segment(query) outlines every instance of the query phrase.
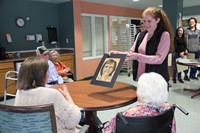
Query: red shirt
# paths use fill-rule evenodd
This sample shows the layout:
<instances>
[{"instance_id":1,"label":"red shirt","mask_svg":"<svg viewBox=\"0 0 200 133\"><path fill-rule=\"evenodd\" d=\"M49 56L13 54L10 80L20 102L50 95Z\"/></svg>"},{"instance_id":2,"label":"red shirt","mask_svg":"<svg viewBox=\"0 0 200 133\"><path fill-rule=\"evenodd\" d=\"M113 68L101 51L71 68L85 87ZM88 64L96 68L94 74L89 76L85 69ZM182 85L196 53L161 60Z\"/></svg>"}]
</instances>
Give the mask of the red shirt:
<instances>
[{"instance_id":1,"label":"red shirt","mask_svg":"<svg viewBox=\"0 0 200 133\"><path fill-rule=\"evenodd\" d=\"M67 76L66 73L64 74L61 72L59 72L67 68L68 69L70 70L70 68L65 65L60 61L58 61L58 62L54 64L56 69L58 73L61 77L66 77Z\"/></svg>"}]
</instances>

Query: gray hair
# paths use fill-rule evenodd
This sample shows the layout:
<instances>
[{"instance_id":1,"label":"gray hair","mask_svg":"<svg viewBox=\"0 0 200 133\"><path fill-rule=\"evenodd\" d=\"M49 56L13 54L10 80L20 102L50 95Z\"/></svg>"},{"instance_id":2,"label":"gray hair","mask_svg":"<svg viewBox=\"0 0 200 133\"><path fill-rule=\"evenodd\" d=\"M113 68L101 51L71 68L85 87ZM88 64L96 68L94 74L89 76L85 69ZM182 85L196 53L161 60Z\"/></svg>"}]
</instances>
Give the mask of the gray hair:
<instances>
[{"instance_id":1,"label":"gray hair","mask_svg":"<svg viewBox=\"0 0 200 133\"><path fill-rule=\"evenodd\" d=\"M58 51L56 50L51 50L49 54L49 57L51 61L52 59L52 54L55 53L56 53L59 59L60 55Z\"/></svg>"},{"instance_id":2,"label":"gray hair","mask_svg":"<svg viewBox=\"0 0 200 133\"><path fill-rule=\"evenodd\" d=\"M137 95L140 100L146 104L152 105L154 106L158 106L166 102L167 102L168 98L168 91L167 89L168 85L164 78L160 75L154 72L149 72L151 73L146 73L142 74L138 80Z\"/></svg>"}]
</instances>

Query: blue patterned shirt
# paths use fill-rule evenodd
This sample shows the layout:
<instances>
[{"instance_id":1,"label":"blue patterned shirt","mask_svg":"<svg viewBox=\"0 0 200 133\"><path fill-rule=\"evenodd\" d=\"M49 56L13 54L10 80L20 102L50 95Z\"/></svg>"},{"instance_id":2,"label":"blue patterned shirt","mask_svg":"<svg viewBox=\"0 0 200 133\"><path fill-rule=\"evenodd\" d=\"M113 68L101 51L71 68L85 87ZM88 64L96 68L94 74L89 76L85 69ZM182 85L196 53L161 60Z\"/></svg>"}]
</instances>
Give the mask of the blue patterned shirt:
<instances>
[{"instance_id":1,"label":"blue patterned shirt","mask_svg":"<svg viewBox=\"0 0 200 133\"><path fill-rule=\"evenodd\" d=\"M58 74L54 65L49 59L48 61L49 69L48 70L49 76L47 84L48 83L55 81L58 81L58 84L63 84L63 78L59 75Z\"/></svg>"}]
</instances>

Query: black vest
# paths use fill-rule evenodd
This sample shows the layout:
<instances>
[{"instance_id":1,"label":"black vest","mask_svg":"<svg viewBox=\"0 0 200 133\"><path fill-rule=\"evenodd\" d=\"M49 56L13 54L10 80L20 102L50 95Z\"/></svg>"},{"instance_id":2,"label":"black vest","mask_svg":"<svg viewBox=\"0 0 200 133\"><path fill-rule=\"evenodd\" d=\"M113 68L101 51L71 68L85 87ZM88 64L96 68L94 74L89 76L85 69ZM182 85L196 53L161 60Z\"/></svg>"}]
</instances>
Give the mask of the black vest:
<instances>
[{"instance_id":1,"label":"black vest","mask_svg":"<svg viewBox=\"0 0 200 133\"><path fill-rule=\"evenodd\" d=\"M145 71L146 73L151 72L155 72L163 76L167 83L169 81L168 66L168 56L166 56L166 57L162 63L163 64L146 64L146 68ZM158 33L158 34L154 36L147 42L146 49L146 55L156 55L157 50L159 42L160 42L160 40L162 33ZM148 31L143 31L145 32L141 32L137 40L136 44L135 49L134 51L138 53L138 50L139 46L141 43L144 37L147 32ZM137 76L138 66L138 62L139 61L135 60L133 62L133 80L136 80Z\"/></svg>"}]
</instances>

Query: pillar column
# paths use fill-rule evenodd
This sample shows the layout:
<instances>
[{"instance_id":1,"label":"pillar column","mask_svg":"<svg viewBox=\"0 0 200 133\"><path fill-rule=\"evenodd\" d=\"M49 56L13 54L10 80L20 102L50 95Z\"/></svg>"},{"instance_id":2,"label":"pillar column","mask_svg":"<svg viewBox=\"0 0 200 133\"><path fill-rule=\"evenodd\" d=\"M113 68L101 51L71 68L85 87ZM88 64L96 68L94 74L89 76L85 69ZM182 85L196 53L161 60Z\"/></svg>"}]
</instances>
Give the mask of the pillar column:
<instances>
[{"instance_id":1,"label":"pillar column","mask_svg":"<svg viewBox=\"0 0 200 133\"><path fill-rule=\"evenodd\" d=\"M174 30L175 31L177 27L182 26L182 20L183 4L183 0L163 0L163 9L166 13L171 23L172 27Z\"/></svg>"}]
</instances>

